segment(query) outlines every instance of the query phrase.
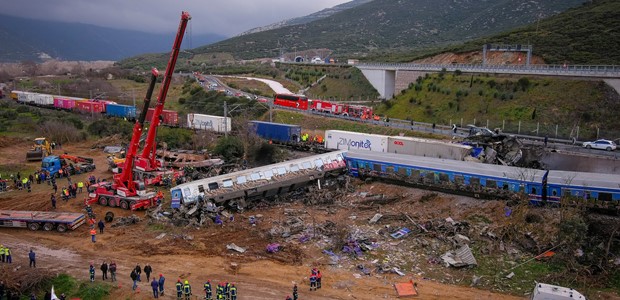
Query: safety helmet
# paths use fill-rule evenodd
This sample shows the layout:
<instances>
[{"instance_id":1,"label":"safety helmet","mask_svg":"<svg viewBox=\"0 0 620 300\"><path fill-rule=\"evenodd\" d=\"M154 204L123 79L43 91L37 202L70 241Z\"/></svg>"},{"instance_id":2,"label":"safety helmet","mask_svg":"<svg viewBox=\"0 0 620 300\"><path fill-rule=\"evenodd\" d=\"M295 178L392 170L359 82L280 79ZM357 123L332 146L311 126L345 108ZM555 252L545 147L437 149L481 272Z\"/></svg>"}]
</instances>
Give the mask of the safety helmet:
<instances>
[{"instance_id":1,"label":"safety helmet","mask_svg":"<svg viewBox=\"0 0 620 300\"><path fill-rule=\"evenodd\" d=\"M179 282L180 284L181 280L180 277L177 282Z\"/></svg>"},{"instance_id":2,"label":"safety helmet","mask_svg":"<svg viewBox=\"0 0 620 300\"><path fill-rule=\"evenodd\" d=\"M185 284L189 284L188 281L189 280L185 280L184 284L185 282Z\"/></svg>"},{"instance_id":3,"label":"safety helmet","mask_svg":"<svg viewBox=\"0 0 620 300\"><path fill-rule=\"evenodd\" d=\"M210 280L207 280L208 283L210 283Z\"/></svg>"},{"instance_id":4,"label":"safety helmet","mask_svg":"<svg viewBox=\"0 0 620 300\"><path fill-rule=\"evenodd\" d=\"M162 274L160 272L159 277L162 277L164 275Z\"/></svg>"}]
</instances>

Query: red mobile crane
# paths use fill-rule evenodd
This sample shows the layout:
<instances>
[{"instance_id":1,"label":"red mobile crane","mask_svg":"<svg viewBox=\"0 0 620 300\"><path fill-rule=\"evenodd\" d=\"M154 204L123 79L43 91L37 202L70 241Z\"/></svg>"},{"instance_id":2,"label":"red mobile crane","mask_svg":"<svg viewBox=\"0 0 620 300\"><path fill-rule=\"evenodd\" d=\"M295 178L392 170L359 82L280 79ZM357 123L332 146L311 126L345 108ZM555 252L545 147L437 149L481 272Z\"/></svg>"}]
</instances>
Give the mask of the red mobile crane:
<instances>
[{"instance_id":1,"label":"red mobile crane","mask_svg":"<svg viewBox=\"0 0 620 300\"><path fill-rule=\"evenodd\" d=\"M156 156L156 147L155 138L157 130L161 120L160 119L164 106L167 94L180 49L183 35L188 20L191 18L187 12L183 12L182 19L187 21L185 23L181 22L175 43L173 47L165 74L160 89L157 101L150 124L142 154L136 158L135 167L137 171L141 171L149 175L145 176L153 179L146 179L147 184L155 184L160 182L162 175L172 174L175 178L182 175L182 172L176 172L166 169L162 160L158 160Z\"/></svg>"},{"instance_id":2,"label":"red mobile crane","mask_svg":"<svg viewBox=\"0 0 620 300\"><path fill-rule=\"evenodd\" d=\"M124 209L130 209L135 210L140 208L144 208L156 205L158 196L153 192L147 192L144 180L134 180L134 166L139 169L143 169L137 163L142 162L144 167L144 162L151 163L147 166L158 166L154 155L155 149L155 134L167 92L177 59L187 23L191 18L188 12L182 12L181 19L177 34L172 49L163 81L160 91L156 108L147 137L146 144L144 150L143 156L147 155L146 160L142 157L136 157L146 116L158 74L157 70L153 68L151 80L144 102L144 108L141 113L134 126L132 137L121 173L114 175L113 182L102 182L91 186L89 197L86 201L86 204L91 204L97 202L102 205L114 206L118 206ZM153 150L153 160L149 160L149 148Z\"/></svg>"}]
</instances>

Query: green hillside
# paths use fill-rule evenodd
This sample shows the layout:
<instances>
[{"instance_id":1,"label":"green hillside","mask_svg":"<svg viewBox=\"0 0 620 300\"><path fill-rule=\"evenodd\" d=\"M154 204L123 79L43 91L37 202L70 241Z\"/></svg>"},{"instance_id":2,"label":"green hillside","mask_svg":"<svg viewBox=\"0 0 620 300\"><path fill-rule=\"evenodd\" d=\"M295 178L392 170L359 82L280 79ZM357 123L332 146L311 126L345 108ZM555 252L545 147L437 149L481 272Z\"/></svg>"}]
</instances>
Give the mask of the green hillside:
<instances>
[{"instance_id":1,"label":"green hillside","mask_svg":"<svg viewBox=\"0 0 620 300\"><path fill-rule=\"evenodd\" d=\"M614 0L595 0L577 8L571 9L561 14L542 20L538 23L534 23L522 28L501 34L478 39L468 42L461 46L448 48L432 53L426 54L429 56L444 52L458 52L481 51L483 45L487 43L506 44L533 44L533 53L543 58L546 63L555 64L609 64L620 65L620 1ZM400 61L409 61L410 57L402 56Z\"/></svg>"},{"instance_id":2,"label":"green hillside","mask_svg":"<svg viewBox=\"0 0 620 300\"><path fill-rule=\"evenodd\" d=\"M573 80L546 78L518 77L507 76L503 77L494 77L479 75L460 74L457 72L437 74L423 78L421 77L400 95L382 105L377 109L378 113L394 118L441 124L460 123L462 117L464 125L476 122L477 125L486 126L487 119L491 128L504 127L506 131L517 132L521 121L520 131L524 133L534 132L539 126L539 134L554 136L557 124L559 136L575 135L578 125L581 138L595 138L597 129L608 138L620 138L620 120L615 116L620 109L620 96L613 90L601 81Z\"/></svg>"},{"instance_id":3,"label":"green hillside","mask_svg":"<svg viewBox=\"0 0 620 300\"><path fill-rule=\"evenodd\" d=\"M424 49L432 49L502 32L534 22L540 17L545 18L579 5L586 0L549 0L543 1L511 0L477 1L431 0L375 0L310 23L285 27L231 38L220 42L190 50L195 54L230 54L236 59L249 59L278 57L282 51L291 55L295 52L314 49L330 49L334 58L361 57L376 54L402 53Z\"/></svg>"}]
</instances>

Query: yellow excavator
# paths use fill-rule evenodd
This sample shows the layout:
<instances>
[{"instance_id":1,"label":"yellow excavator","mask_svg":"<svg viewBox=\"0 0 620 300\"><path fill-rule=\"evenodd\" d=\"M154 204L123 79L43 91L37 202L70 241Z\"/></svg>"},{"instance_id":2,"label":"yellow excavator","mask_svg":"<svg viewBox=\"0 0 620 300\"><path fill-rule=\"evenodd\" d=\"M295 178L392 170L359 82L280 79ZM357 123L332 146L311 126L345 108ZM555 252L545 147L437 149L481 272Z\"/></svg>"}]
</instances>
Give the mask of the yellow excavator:
<instances>
[{"instance_id":1,"label":"yellow excavator","mask_svg":"<svg viewBox=\"0 0 620 300\"><path fill-rule=\"evenodd\" d=\"M34 143L31 149L27 151L26 156L26 161L39 161L48 156L52 154L52 148L50 143L44 137L34 138Z\"/></svg>"}]
</instances>

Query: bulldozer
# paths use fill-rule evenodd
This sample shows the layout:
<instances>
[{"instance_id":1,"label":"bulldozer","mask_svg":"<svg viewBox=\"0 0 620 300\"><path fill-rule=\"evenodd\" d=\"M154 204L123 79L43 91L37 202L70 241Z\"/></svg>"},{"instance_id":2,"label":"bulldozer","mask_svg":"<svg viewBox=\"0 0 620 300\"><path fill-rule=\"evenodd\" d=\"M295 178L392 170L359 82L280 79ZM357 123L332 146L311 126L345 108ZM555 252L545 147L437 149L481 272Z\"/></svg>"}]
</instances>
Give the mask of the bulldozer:
<instances>
[{"instance_id":1,"label":"bulldozer","mask_svg":"<svg viewBox=\"0 0 620 300\"><path fill-rule=\"evenodd\" d=\"M52 149L50 143L44 137L34 138L34 143L31 149L27 151L26 156L26 161L40 161L47 156L52 155Z\"/></svg>"}]
</instances>

